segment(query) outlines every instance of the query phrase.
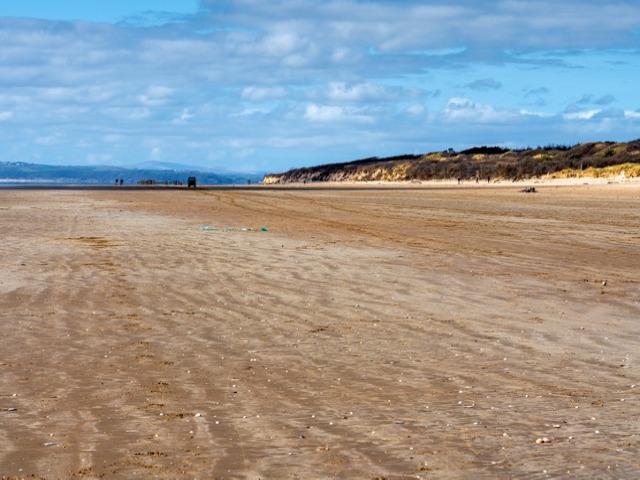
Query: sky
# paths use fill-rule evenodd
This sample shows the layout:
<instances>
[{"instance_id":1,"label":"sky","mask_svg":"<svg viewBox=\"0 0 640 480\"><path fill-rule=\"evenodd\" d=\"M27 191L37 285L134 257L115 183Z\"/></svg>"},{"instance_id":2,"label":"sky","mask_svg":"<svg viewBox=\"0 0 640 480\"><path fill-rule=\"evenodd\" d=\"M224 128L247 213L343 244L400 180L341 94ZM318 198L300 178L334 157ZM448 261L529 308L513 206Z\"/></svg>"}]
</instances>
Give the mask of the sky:
<instances>
[{"instance_id":1,"label":"sky","mask_svg":"<svg viewBox=\"0 0 640 480\"><path fill-rule=\"evenodd\" d=\"M0 0L0 161L66 165L107 165L133 167L151 162L177 163L205 169L275 173L294 168L366 158L421 153L486 145L521 148L592 141L630 141L640 137L640 6L636 0L436 0L112 0L108 2L84 0Z\"/></svg>"}]
</instances>

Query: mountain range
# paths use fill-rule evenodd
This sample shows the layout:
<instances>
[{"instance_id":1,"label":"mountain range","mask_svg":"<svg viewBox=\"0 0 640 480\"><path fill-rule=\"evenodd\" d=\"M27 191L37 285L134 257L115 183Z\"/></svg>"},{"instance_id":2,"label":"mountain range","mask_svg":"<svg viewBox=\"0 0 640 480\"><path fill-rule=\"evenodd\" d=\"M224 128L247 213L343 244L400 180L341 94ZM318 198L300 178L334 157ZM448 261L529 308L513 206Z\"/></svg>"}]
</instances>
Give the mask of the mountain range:
<instances>
[{"instance_id":1,"label":"mountain range","mask_svg":"<svg viewBox=\"0 0 640 480\"><path fill-rule=\"evenodd\" d=\"M137 184L144 181L151 181L159 183L181 183L186 184L188 177L195 176L200 184L237 184L256 183L262 180L264 173L248 173L227 171L217 172L177 164L165 163L161 164L153 162L139 165L135 168L127 168L111 166L64 166L36 164L21 162L0 162L0 183L13 183L70 184L92 185L109 184L115 183L116 179L122 179L124 184Z\"/></svg>"}]
</instances>

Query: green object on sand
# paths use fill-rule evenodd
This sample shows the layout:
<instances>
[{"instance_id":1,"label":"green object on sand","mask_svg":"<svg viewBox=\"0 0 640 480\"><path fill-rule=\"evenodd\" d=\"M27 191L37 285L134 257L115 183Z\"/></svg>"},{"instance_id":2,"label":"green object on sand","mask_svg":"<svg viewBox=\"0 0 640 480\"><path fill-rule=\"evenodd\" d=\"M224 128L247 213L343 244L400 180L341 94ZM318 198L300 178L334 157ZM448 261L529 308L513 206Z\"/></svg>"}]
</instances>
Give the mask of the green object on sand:
<instances>
[{"instance_id":1,"label":"green object on sand","mask_svg":"<svg viewBox=\"0 0 640 480\"><path fill-rule=\"evenodd\" d=\"M199 228L204 231L256 231L255 229L244 227L221 227L206 225L204 225ZM266 226L264 226L259 230L266 233L268 230Z\"/></svg>"}]
</instances>

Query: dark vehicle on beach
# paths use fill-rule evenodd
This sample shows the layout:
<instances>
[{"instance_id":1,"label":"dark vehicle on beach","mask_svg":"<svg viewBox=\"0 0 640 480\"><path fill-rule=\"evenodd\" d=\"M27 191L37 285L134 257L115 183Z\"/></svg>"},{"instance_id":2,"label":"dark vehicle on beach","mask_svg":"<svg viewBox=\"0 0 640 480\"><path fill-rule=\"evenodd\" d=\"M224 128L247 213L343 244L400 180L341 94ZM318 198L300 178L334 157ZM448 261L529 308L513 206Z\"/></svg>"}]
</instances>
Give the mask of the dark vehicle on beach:
<instances>
[{"instance_id":1,"label":"dark vehicle on beach","mask_svg":"<svg viewBox=\"0 0 640 480\"><path fill-rule=\"evenodd\" d=\"M188 177L188 182L187 180L188 188L194 187L195 190L196 186L196 177L192 176L190 177Z\"/></svg>"}]
</instances>

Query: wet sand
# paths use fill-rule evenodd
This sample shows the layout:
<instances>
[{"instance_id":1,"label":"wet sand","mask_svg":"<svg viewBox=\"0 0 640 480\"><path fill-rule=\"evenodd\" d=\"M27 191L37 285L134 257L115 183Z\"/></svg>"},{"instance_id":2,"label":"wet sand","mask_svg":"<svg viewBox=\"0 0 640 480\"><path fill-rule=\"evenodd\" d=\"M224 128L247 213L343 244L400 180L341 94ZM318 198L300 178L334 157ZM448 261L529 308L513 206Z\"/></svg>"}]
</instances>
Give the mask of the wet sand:
<instances>
[{"instance_id":1,"label":"wet sand","mask_svg":"<svg viewBox=\"0 0 640 480\"><path fill-rule=\"evenodd\" d=\"M419 185L370 187L198 189L0 190L0 478L322 479L497 478L640 478L640 189L639 185L538 186L535 194L520 193L517 186L452 187Z\"/></svg>"}]
</instances>

